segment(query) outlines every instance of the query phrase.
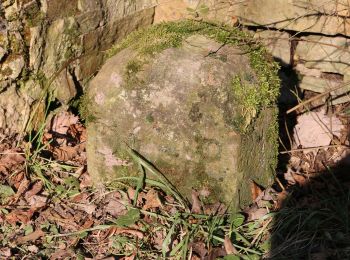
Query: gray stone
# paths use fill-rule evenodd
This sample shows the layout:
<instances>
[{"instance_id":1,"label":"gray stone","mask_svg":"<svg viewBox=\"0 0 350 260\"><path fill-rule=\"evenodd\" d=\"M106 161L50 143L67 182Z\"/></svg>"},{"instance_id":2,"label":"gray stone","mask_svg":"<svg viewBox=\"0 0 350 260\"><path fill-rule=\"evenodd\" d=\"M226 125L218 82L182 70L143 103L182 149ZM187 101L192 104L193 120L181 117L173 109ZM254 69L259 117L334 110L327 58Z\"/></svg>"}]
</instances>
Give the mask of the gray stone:
<instances>
[{"instance_id":1,"label":"gray stone","mask_svg":"<svg viewBox=\"0 0 350 260\"><path fill-rule=\"evenodd\" d=\"M348 3L341 1L334 1L323 0L320 2L316 0L310 1L306 1L292 0L288 1L284 0L253 0L245 1L237 0L231 4L231 15L239 17L242 23L254 26L265 26L270 28L285 29L301 32L312 32L333 35L341 34L350 36L350 19L348 15L344 16L338 14L341 13L348 12L348 7L345 9ZM344 3L344 6L338 5L336 3ZM324 5L326 1L330 4ZM339 13L333 11L338 9ZM325 10L325 12L320 12L320 10ZM332 11L332 15L328 14Z\"/></svg>"},{"instance_id":2,"label":"gray stone","mask_svg":"<svg viewBox=\"0 0 350 260\"><path fill-rule=\"evenodd\" d=\"M138 167L130 158L126 146L130 146L155 165L185 196L190 197L192 187L198 189L207 187L211 190L213 198L220 199L237 209L239 201L244 204L250 201L249 182L251 178L264 186L272 182L271 175L276 163L277 145L276 112L273 99L270 107L262 107L256 110L243 102L245 95L238 98L243 88L254 88L259 94L260 88L256 72L251 67L249 57L236 47L230 44L224 45L204 36L195 34L184 38L181 46L152 51L153 55L144 55L142 50L136 48L138 41L144 42L142 35L137 41L131 40L131 46L121 51L106 62L89 85L86 105L89 112L87 129L89 137L87 146L88 170L96 185L124 176L137 175ZM156 40L145 32L143 37L150 37L145 46L145 50L157 41L162 42L161 34ZM241 83L238 87L234 83L237 76ZM155 177L148 172L150 179Z\"/></svg>"},{"instance_id":3,"label":"gray stone","mask_svg":"<svg viewBox=\"0 0 350 260\"><path fill-rule=\"evenodd\" d=\"M313 77L320 78L322 73L319 69L313 69L307 68L304 64L300 63L299 63L295 66L295 70L300 74L305 76L309 76Z\"/></svg>"},{"instance_id":4,"label":"gray stone","mask_svg":"<svg viewBox=\"0 0 350 260\"><path fill-rule=\"evenodd\" d=\"M267 48L277 61L281 62L281 64L285 66L290 66L291 50L290 37L289 33L276 31L267 30L265 31L259 31L255 32L254 37L255 38L260 40Z\"/></svg>"},{"instance_id":5,"label":"gray stone","mask_svg":"<svg viewBox=\"0 0 350 260\"><path fill-rule=\"evenodd\" d=\"M19 76L23 69L25 64L24 62L24 58L21 56L16 55L12 55L7 58L6 61L1 64L0 76L0 80L12 79L13 80L17 78Z\"/></svg>"},{"instance_id":6,"label":"gray stone","mask_svg":"<svg viewBox=\"0 0 350 260\"><path fill-rule=\"evenodd\" d=\"M11 133L12 129L7 126L19 125L18 131L20 132L24 130L26 123L28 119L30 107L31 103L26 99L26 96L23 96L21 92L16 90L16 86L14 84L8 88L5 92L1 93L0 104L0 114L3 116L0 116L0 128L8 131Z\"/></svg>"},{"instance_id":7,"label":"gray stone","mask_svg":"<svg viewBox=\"0 0 350 260\"><path fill-rule=\"evenodd\" d=\"M314 69L318 69L323 72L327 72L343 74L350 74L350 52L349 48L350 44L350 40L346 38L342 37L328 37L324 36L312 35L313 36L302 37L300 42L298 43L295 54L295 61L302 61L307 68Z\"/></svg>"},{"instance_id":8,"label":"gray stone","mask_svg":"<svg viewBox=\"0 0 350 260\"><path fill-rule=\"evenodd\" d=\"M309 76L304 76L300 82L299 86L301 89L308 90L318 93L323 93L339 86L344 83L343 81L339 81L322 78L313 77ZM334 105L342 103L349 102L350 100L350 95L349 97L348 93L350 90L350 86L346 86L342 88L337 90L330 93L331 97L331 103ZM325 101L330 98L326 95L324 98L323 96L323 101Z\"/></svg>"},{"instance_id":9,"label":"gray stone","mask_svg":"<svg viewBox=\"0 0 350 260\"><path fill-rule=\"evenodd\" d=\"M157 2L154 20L155 23L170 21L174 21L183 19L194 18L199 20L202 19L213 21L230 25L234 25L236 21L231 14L232 4L230 1L210 0L171 0L173 1L165 0L158 0Z\"/></svg>"}]
</instances>

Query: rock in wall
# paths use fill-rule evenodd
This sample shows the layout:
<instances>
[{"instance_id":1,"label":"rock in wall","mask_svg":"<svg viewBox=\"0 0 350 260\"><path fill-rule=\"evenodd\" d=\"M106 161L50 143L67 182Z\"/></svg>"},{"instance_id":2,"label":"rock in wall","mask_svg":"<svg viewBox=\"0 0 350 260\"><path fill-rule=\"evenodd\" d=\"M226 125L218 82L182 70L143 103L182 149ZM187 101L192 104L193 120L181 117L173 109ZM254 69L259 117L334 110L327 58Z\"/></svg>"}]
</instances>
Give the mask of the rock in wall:
<instances>
[{"instance_id":1,"label":"rock in wall","mask_svg":"<svg viewBox=\"0 0 350 260\"><path fill-rule=\"evenodd\" d=\"M232 0L228 16L237 17L241 25L245 26L266 44L266 46L281 65L293 68L299 75L300 81L297 83L301 89L322 92L335 88L349 81L350 77L350 2L346 0L333 1L323 0L310 0L306 1L296 0L250 0L246 1ZM333 104L350 101L348 94L350 87L346 85L340 89L331 93Z\"/></svg>"},{"instance_id":2,"label":"rock in wall","mask_svg":"<svg viewBox=\"0 0 350 260\"><path fill-rule=\"evenodd\" d=\"M133 30L153 23L155 1L149 0L127 1L123 0L103 0L99 1L83 0L4 0L0 4L0 128L17 132L24 130L27 126L29 119L32 118L31 123L41 120L44 113L47 93L51 91L54 97L62 104L66 104L75 97L79 90L78 86L88 80L90 76L94 74L103 61L104 51Z\"/></svg>"}]
</instances>

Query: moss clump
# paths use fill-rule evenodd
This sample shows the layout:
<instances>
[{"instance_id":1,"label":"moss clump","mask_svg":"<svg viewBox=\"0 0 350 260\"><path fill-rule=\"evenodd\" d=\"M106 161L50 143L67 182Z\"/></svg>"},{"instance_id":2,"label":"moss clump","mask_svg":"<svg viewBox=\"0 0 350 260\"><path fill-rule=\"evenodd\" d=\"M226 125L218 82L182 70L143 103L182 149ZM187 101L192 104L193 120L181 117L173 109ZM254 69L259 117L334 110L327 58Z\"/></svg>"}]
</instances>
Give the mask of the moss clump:
<instances>
[{"instance_id":1,"label":"moss clump","mask_svg":"<svg viewBox=\"0 0 350 260\"><path fill-rule=\"evenodd\" d=\"M76 103L75 106L79 107L78 108L79 113L82 119L87 123L96 121L96 116L89 112L89 108L87 107L91 106L92 102L90 98L89 98L87 94L83 94Z\"/></svg>"},{"instance_id":2,"label":"moss clump","mask_svg":"<svg viewBox=\"0 0 350 260\"><path fill-rule=\"evenodd\" d=\"M188 36L195 34L199 34L215 40L220 43L233 45L241 47L242 51L248 54L250 59L250 63L256 74L257 78L257 83L249 82L249 79L242 79L240 75L232 79L232 87L236 97L236 101L241 109L242 114L234 120L233 125L235 129L242 133L246 132L249 125L263 107L268 107L274 105L279 94L279 79L277 75L278 65L272 59L263 46L257 42L247 33L242 31L237 28L220 25L212 23L189 20L178 22L171 22L163 23L147 28L132 33L121 42L110 49L107 53L107 57L111 57L122 50L131 47L138 52L138 56L134 61L129 63L127 67L127 75L129 80L135 79L138 72L143 64L147 63L147 59L159 52L168 48L179 47Z\"/></svg>"}]
</instances>

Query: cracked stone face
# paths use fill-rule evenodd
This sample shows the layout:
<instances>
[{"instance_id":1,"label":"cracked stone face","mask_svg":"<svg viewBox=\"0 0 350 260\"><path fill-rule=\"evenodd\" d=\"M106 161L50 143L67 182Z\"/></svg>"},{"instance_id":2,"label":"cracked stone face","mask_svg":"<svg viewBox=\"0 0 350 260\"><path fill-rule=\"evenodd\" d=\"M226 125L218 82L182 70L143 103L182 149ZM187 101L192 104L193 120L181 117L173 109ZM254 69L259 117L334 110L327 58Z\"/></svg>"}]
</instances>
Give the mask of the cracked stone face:
<instances>
[{"instance_id":1,"label":"cracked stone face","mask_svg":"<svg viewBox=\"0 0 350 260\"><path fill-rule=\"evenodd\" d=\"M180 48L169 48L157 54L139 67L131 66L137 58L137 52L130 47L109 59L90 83L88 91L89 102L88 107L95 120L88 123L88 170L97 185L123 176L137 176L138 168L127 153L126 146L133 148L159 169L183 195L189 196L192 189L210 188L212 197L228 203L233 201L234 207L238 206L242 180L253 176L245 176L238 166L239 155L242 144L242 137L233 127L232 122L240 112L236 105L232 85L233 76L251 74L250 81L256 81L256 76L250 65L249 59L237 47L224 45L200 35L193 35L185 39ZM150 174L148 178L155 178Z\"/></svg>"}]
</instances>

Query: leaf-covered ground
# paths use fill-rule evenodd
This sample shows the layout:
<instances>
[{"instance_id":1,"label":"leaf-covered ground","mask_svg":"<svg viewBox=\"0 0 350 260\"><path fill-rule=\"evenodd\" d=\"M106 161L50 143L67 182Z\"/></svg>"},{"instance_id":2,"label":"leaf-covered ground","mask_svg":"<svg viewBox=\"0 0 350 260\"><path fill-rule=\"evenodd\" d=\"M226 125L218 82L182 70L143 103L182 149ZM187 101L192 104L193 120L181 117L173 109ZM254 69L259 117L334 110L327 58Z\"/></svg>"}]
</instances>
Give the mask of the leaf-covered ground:
<instances>
[{"instance_id":1,"label":"leaf-covered ground","mask_svg":"<svg viewBox=\"0 0 350 260\"><path fill-rule=\"evenodd\" d=\"M182 198L171 184L166 182L155 168L130 149L130 156L135 163L140 165L140 178L122 178L99 189L93 188L87 171L85 150L86 130L78 117L69 112L62 112L53 117L47 125L23 138L18 135L0 134L0 259L207 259L347 259L350 255L350 217L349 213L350 181L346 173L348 165L348 117L344 106L333 114L322 112L300 116L292 130L293 134L283 129L285 137L281 157L286 162L278 169L276 183L273 187L260 187L252 181L250 189L254 203L236 214L229 214L221 203L207 204L208 190L193 190L191 201ZM316 131L321 131L323 138L314 148L310 143L310 135L322 135ZM310 124L313 116L317 116L317 124ZM285 144L285 140L290 140L290 144Z\"/></svg>"}]
</instances>

